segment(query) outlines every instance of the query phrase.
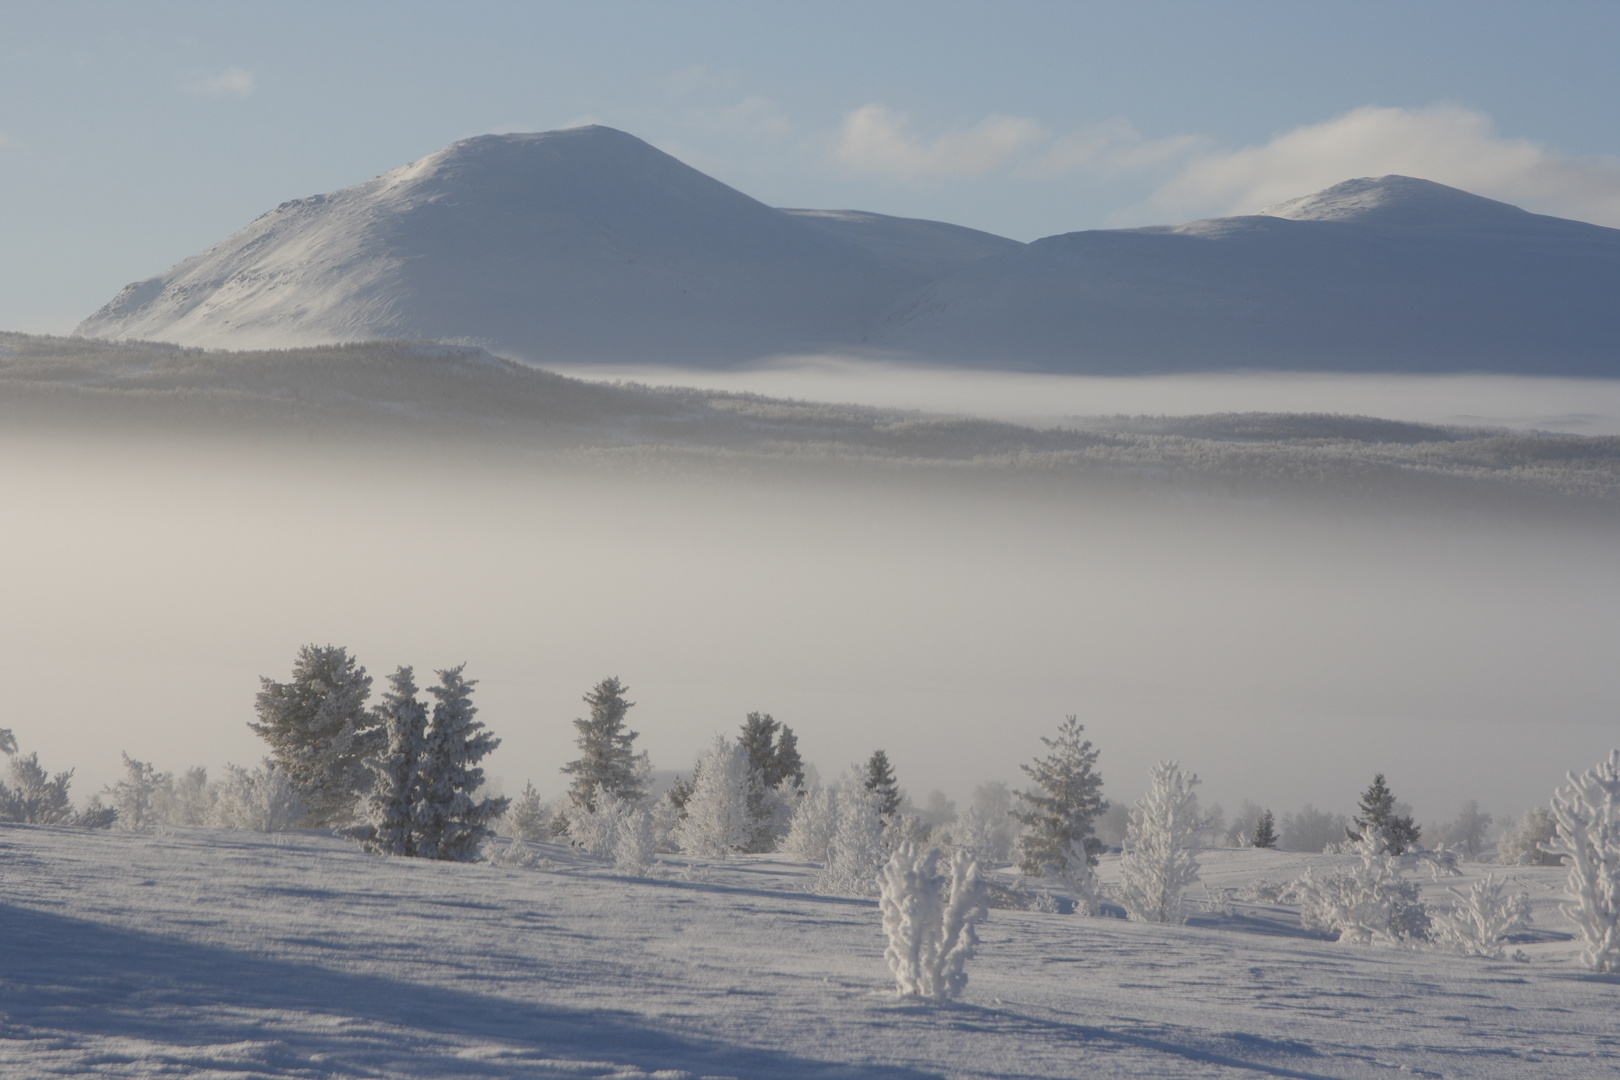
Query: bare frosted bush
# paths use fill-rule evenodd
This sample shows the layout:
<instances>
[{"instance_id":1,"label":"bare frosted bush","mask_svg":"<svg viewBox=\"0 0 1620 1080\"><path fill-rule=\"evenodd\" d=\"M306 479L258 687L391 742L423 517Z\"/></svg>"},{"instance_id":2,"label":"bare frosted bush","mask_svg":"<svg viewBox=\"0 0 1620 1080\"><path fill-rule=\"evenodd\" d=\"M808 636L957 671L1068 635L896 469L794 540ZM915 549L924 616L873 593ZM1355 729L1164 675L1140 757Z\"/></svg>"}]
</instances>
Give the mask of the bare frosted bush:
<instances>
[{"instance_id":1,"label":"bare frosted bush","mask_svg":"<svg viewBox=\"0 0 1620 1080\"><path fill-rule=\"evenodd\" d=\"M1556 834L1557 822L1553 812L1548 807L1534 807L1517 822L1509 826L1498 840L1498 862L1508 865L1560 865L1560 858L1545 849Z\"/></svg>"},{"instance_id":2,"label":"bare frosted bush","mask_svg":"<svg viewBox=\"0 0 1620 1080\"><path fill-rule=\"evenodd\" d=\"M285 772L267 762L252 770L229 764L225 766L226 777L219 783L210 823L219 828L242 831L272 832L283 831L296 825L305 811L297 789Z\"/></svg>"},{"instance_id":3,"label":"bare frosted bush","mask_svg":"<svg viewBox=\"0 0 1620 1080\"><path fill-rule=\"evenodd\" d=\"M1349 845L1361 863L1347 872L1318 873L1310 868L1292 887L1300 903L1302 924L1308 929L1337 935L1339 941L1350 944L1427 939L1430 918L1418 898L1417 884L1400 878L1398 857L1384 851L1385 841L1377 830L1369 829Z\"/></svg>"},{"instance_id":4,"label":"bare frosted bush","mask_svg":"<svg viewBox=\"0 0 1620 1080\"><path fill-rule=\"evenodd\" d=\"M896 978L899 994L939 1001L957 996L967 983L965 965L978 943L974 926L987 916L986 889L976 861L966 851L955 854L948 876L938 871L938 849L921 856L914 844L902 843L883 867L879 902L888 943L884 956Z\"/></svg>"},{"instance_id":5,"label":"bare frosted bush","mask_svg":"<svg viewBox=\"0 0 1620 1080\"><path fill-rule=\"evenodd\" d=\"M164 809L172 800L172 774L157 772L153 765L133 759L126 752L122 756L126 775L107 790L113 807L117 813L117 823L120 828L132 831L148 831L164 822Z\"/></svg>"},{"instance_id":6,"label":"bare frosted bush","mask_svg":"<svg viewBox=\"0 0 1620 1080\"><path fill-rule=\"evenodd\" d=\"M1506 881L1497 881L1493 875L1487 875L1482 881L1476 881L1466 895L1453 888L1448 890L1457 898L1452 907L1430 912L1435 943L1465 954L1501 958L1503 954L1502 944L1508 936L1524 929L1530 921L1528 894L1522 890L1513 894L1506 893Z\"/></svg>"},{"instance_id":7,"label":"bare frosted bush","mask_svg":"<svg viewBox=\"0 0 1620 1080\"><path fill-rule=\"evenodd\" d=\"M1606 760L1577 775L1572 771L1554 796L1551 806L1557 822L1557 832L1542 850L1563 859L1568 869L1567 890L1572 901L1563 908L1567 916L1575 922L1585 943L1582 960L1596 972L1620 972L1620 750L1614 750Z\"/></svg>"}]
</instances>

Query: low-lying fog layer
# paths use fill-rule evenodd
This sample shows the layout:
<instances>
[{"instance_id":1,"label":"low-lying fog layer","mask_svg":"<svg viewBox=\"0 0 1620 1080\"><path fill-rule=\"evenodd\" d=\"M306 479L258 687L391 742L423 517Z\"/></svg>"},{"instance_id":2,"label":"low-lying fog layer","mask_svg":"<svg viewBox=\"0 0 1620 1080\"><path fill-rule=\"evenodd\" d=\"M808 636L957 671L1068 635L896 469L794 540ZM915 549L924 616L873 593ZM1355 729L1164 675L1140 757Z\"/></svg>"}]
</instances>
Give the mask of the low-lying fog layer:
<instances>
[{"instance_id":1,"label":"low-lying fog layer","mask_svg":"<svg viewBox=\"0 0 1620 1080\"><path fill-rule=\"evenodd\" d=\"M1248 372L1134 377L1096 377L978 371L916 366L840 356L792 357L748 370L717 371L643 367L566 367L553 369L583 379L614 379L868 405L976 415L1032 425L1072 424L1079 418L1107 415L1189 415L1223 412L1348 413L1421 423L1498 427L1589 435L1620 435L1620 380L1471 375L1422 376Z\"/></svg>"},{"instance_id":2,"label":"low-lying fog layer","mask_svg":"<svg viewBox=\"0 0 1620 1080\"><path fill-rule=\"evenodd\" d=\"M1218 499L916 472L681 472L652 457L644 470L485 448L212 439L98 438L37 432L0 445L1 676L7 689L3 723L51 770L75 767L78 799L115 778L121 749L166 769L257 760L263 750L246 728L259 675L285 678L300 643L346 644L378 679L402 662L423 670L467 661L484 719L505 743L487 764L511 792L527 780L556 793L585 689L610 674L632 687L632 722L657 767L687 769L706 740L760 709L791 725L824 776L883 746L914 796L936 786L960 798L984 779L1013 781L1066 713L1079 713L1099 749L1109 794L1134 799L1155 759L1175 758L1205 778L1204 799L1347 811L1376 770L1428 821L1449 818L1465 798L1503 815L1543 802L1567 768L1588 766L1614 744L1620 673L1613 650L1620 572L1613 526L1484 513L1422 514Z\"/></svg>"}]
</instances>

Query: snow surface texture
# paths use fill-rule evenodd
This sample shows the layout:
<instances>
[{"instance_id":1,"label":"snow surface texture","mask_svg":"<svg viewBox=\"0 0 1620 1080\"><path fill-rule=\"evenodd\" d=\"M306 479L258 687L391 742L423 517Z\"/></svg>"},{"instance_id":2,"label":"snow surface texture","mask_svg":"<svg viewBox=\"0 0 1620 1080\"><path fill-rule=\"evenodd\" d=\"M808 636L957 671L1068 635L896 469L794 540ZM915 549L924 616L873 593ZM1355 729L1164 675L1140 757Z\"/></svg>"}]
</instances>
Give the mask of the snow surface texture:
<instances>
[{"instance_id":1,"label":"snow surface texture","mask_svg":"<svg viewBox=\"0 0 1620 1080\"><path fill-rule=\"evenodd\" d=\"M358 186L284 203L213 247L148 280L132 284L78 327L80 335L164 340L211 347L263 348L391 338L478 342L500 353L541 363L670 364L723 368L784 354L849 349L995 368L1111 374L1249 368L1323 371L1478 371L1620 376L1620 230L1538 215L1427 181L1399 176L1353 180L1257 215L1150 228L1073 232L1025 244L958 226L854 211L773 210L619 130L591 126L537 134L472 137Z\"/></svg>"},{"instance_id":2,"label":"snow surface texture","mask_svg":"<svg viewBox=\"0 0 1620 1080\"><path fill-rule=\"evenodd\" d=\"M349 842L309 832L261 836L182 828L157 836L0 825L0 1075L19 1078L55 1076L184 1077L986 1077L1609 1077L1620 1067L1612 978L1586 973L1558 909L1563 870L1521 867L1510 872L1530 890L1535 928L1514 946L1529 963L1331 943L1302 935L1291 908L1235 902L1174 927L1023 911L992 911L960 1001L940 1006L898 997L886 963L878 903L810 894L811 867L776 856L745 856L685 874L681 860L663 860L664 878L627 880L602 861L553 845L533 845L551 870L367 857ZM1345 863L1345 857L1225 849L1206 853L1204 882L1223 893ZM1117 881L1117 859L1103 858L1102 876Z\"/></svg>"}]
</instances>

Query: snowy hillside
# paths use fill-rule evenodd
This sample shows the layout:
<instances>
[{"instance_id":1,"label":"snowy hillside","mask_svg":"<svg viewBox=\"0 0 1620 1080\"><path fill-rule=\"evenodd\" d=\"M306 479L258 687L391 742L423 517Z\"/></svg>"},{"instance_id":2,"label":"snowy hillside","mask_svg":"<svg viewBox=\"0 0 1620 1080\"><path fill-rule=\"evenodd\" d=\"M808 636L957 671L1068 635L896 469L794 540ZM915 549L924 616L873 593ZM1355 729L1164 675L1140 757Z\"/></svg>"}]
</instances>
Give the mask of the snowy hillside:
<instances>
[{"instance_id":1,"label":"snowy hillside","mask_svg":"<svg viewBox=\"0 0 1620 1080\"><path fill-rule=\"evenodd\" d=\"M278 347L385 338L473 341L514 356L552 361L657 361L723 365L768 354L845 346L896 296L1012 241L936 223L854 214L821 218L771 209L621 131L594 126L530 135L490 135L470 138L353 188L284 203L227 239L150 280L134 284L80 325L79 334L158 339L211 347Z\"/></svg>"},{"instance_id":2,"label":"snowy hillside","mask_svg":"<svg viewBox=\"0 0 1620 1080\"><path fill-rule=\"evenodd\" d=\"M1620 368L1620 230L1533 214L1425 180L1390 176L1351 181L1255 215L1140 229L1087 231L1048 237L1018 250L973 264L892 312L887 326L870 338L873 345L962 364L1052 371L1120 374L1237 368L1423 372L1482 371L1615 377Z\"/></svg>"},{"instance_id":3,"label":"snowy hillside","mask_svg":"<svg viewBox=\"0 0 1620 1080\"><path fill-rule=\"evenodd\" d=\"M941 1006L897 999L885 963L877 903L809 892L810 866L767 855L708 865L665 856L651 878L622 878L608 864L553 845L535 845L540 866L462 865L361 855L352 843L313 833L255 834L179 828L156 836L0 824L0 1071L9 1077L691 1077L1388 1077L1612 1077L1620 1063L1613 1027L1614 981L1582 972L1555 903L1561 870L1517 869L1535 915L1518 962L1327 942L1303 933L1287 907L1238 902L1179 927L1013 910L992 910L961 1001ZM1330 857L1215 850L1204 855L1207 878L1222 890L1291 876Z\"/></svg>"}]
</instances>

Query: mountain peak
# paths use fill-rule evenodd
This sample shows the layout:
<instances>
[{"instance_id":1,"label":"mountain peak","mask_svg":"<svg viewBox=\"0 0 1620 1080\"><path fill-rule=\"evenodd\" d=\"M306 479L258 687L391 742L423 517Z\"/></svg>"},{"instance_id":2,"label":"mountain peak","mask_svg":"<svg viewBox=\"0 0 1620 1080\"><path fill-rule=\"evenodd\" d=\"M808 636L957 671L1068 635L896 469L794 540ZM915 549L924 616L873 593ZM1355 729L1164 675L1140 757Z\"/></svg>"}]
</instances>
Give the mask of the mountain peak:
<instances>
[{"instance_id":1,"label":"mountain peak","mask_svg":"<svg viewBox=\"0 0 1620 1080\"><path fill-rule=\"evenodd\" d=\"M1258 215L1305 221L1335 221L1420 229L1458 224L1477 225L1488 219L1519 221L1532 215L1520 208L1425 179L1393 174L1380 177L1350 179L1310 195L1263 208Z\"/></svg>"}]
</instances>

